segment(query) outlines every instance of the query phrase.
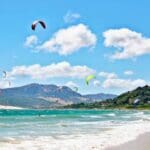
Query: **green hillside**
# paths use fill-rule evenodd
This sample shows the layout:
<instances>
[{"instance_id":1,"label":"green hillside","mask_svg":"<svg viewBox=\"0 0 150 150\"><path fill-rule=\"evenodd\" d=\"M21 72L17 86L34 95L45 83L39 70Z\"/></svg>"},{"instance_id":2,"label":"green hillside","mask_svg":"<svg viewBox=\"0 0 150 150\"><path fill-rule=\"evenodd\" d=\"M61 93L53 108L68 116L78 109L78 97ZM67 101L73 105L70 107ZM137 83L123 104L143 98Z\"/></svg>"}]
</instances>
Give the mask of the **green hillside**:
<instances>
[{"instance_id":1,"label":"green hillside","mask_svg":"<svg viewBox=\"0 0 150 150\"><path fill-rule=\"evenodd\" d=\"M118 105L127 104L131 105L135 103L133 102L137 99L141 100L139 102L139 104L143 105L141 104L146 104L150 102L150 86L145 86L143 87L139 87L136 89L132 91L129 91L123 94L122 94L119 96L113 99L114 103Z\"/></svg>"},{"instance_id":2,"label":"green hillside","mask_svg":"<svg viewBox=\"0 0 150 150\"><path fill-rule=\"evenodd\" d=\"M87 104L83 103L78 104L74 104L66 106L65 108L96 108L127 108L133 108L146 109L150 109L150 86L145 86L143 87L139 87L136 89L132 91L127 91L129 92L124 93L113 99L108 99L104 101L92 103Z\"/></svg>"}]
</instances>

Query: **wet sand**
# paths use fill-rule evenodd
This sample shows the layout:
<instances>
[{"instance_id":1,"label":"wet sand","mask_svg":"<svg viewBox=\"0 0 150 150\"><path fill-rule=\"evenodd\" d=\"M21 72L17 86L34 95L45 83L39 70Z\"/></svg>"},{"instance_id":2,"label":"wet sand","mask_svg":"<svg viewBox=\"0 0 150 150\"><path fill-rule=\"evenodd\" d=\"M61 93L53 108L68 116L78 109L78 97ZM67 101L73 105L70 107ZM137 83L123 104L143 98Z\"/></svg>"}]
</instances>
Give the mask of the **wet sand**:
<instances>
[{"instance_id":1,"label":"wet sand","mask_svg":"<svg viewBox=\"0 0 150 150\"><path fill-rule=\"evenodd\" d=\"M137 137L137 139L126 143L119 146L112 147L105 149L108 150L150 150L150 132L148 133L146 133L141 135Z\"/></svg>"}]
</instances>

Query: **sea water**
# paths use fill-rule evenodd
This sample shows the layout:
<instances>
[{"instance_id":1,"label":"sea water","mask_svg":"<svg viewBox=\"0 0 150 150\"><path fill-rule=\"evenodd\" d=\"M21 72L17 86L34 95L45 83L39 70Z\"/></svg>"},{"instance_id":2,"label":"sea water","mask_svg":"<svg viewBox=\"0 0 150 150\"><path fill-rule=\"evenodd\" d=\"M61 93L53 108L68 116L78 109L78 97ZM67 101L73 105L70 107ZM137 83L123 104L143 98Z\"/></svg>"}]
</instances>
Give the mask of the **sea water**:
<instances>
[{"instance_id":1,"label":"sea water","mask_svg":"<svg viewBox=\"0 0 150 150\"><path fill-rule=\"evenodd\" d=\"M0 110L0 149L7 149L11 150L16 149L33 149L48 150L79 150L84 148L85 150L96 149L103 149L110 146L120 144L127 141L136 138L140 134L150 131L150 111L124 110L26 110Z\"/></svg>"}]
</instances>

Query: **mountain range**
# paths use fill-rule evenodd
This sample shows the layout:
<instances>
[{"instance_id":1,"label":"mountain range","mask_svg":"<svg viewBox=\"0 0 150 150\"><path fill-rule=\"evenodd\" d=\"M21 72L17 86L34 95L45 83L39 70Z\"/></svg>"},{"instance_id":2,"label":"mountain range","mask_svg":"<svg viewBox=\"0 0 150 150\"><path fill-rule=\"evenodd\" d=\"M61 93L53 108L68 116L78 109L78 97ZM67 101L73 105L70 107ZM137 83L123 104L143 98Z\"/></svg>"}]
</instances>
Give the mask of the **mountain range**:
<instances>
[{"instance_id":1,"label":"mountain range","mask_svg":"<svg viewBox=\"0 0 150 150\"><path fill-rule=\"evenodd\" d=\"M100 93L98 94L93 94L83 95L77 92L66 86L47 85L32 83L34 84L29 84L24 86L11 88L4 89L0 89L0 105L2 105L17 106L27 108L40 108L38 109L54 108L60 106L64 106L64 105L80 103L82 102L87 103L104 100L109 98L113 98L117 95Z\"/></svg>"}]
</instances>

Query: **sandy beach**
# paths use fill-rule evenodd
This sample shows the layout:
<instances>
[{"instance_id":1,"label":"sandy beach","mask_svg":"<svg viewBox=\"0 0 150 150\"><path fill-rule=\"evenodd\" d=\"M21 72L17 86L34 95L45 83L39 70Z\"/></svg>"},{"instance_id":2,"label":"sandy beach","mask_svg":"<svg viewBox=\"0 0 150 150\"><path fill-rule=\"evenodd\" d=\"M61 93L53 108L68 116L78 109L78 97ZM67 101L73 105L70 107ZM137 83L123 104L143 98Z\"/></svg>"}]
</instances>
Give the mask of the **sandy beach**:
<instances>
[{"instance_id":1,"label":"sandy beach","mask_svg":"<svg viewBox=\"0 0 150 150\"><path fill-rule=\"evenodd\" d=\"M24 109L20 107L9 106L6 106L0 105L0 109Z\"/></svg>"},{"instance_id":2,"label":"sandy beach","mask_svg":"<svg viewBox=\"0 0 150 150\"><path fill-rule=\"evenodd\" d=\"M108 150L150 150L150 132L146 133L138 136L139 137L135 138L137 139L126 143L119 146L112 147L105 149Z\"/></svg>"}]
</instances>

